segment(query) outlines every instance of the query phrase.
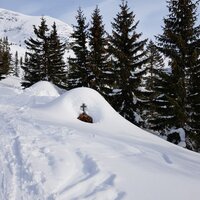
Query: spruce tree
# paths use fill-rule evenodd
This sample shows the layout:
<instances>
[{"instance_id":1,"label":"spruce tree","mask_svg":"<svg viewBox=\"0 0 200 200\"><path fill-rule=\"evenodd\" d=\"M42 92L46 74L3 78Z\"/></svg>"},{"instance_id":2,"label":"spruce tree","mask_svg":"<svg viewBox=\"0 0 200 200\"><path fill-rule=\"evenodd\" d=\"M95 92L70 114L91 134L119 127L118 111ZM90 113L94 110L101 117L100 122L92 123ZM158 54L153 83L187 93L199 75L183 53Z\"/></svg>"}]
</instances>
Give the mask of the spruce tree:
<instances>
[{"instance_id":1,"label":"spruce tree","mask_svg":"<svg viewBox=\"0 0 200 200\"><path fill-rule=\"evenodd\" d=\"M100 14L100 10L97 6L92 15L91 26L89 30L89 46L90 48L89 61L92 73L91 88L95 89L101 93L105 98L108 98L110 92L110 88L109 88L111 77L110 78L111 74L110 68L108 62L108 56L109 56L107 48L108 46L107 38L107 34L104 28L102 17Z\"/></svg>"},{"instance_id":2,"label":"spruce tree","mask_svg":"<svg viewBox=\"0 0 200 200\"><path fill-rule=\"evenodd\" d=\"M187 146L188 148L198 152L200 152L200 89L199 85L200 81L200 66L199 53L195 53L197 54L193 56L199 56L195 58L198 60L198 64L194 64L196 65L189 71L190 77L189 81L188 94L188 109L189 111L188 112L190 117L189 120L189 128L187 136ZM196 51L198 49L197 47Z\"/></svg>"},{"instance_id":3,"label":"spruce tree","mask_svg":"<svg viewBox=\"0 0 200 200\"><path fill-rule=\"evenodd\" d=\"M152 91L154 90L154 86L155 78L157 75L157 71L164 68L164 60L161 54L158 50L158 49L152 40L151 39L147 47L147 54L148 60L146 64L146 69L147 67L146 73L147 73L145 85L147 90Z\"/></svg>"},{"instance_id":4,"label":"spruce tree","mask_svg":"<svg viewBox=\"0 0 200 200\"><path fill-rule=\"evenodd\" d=\"M48 50L49 52L49 41L48 32L49 30L46 23L46 21L42 16L41 20L41 24L40 24L37 29L35 25L33 26L34 30L35 38L31 38L25 41L26 46L27 50L26 57L23 69L24 71L24 81L22 82L22 86L27 87L28 87L35 83L39 81L44 80L48 81L48 66L50 62L49 57Z\"/></svg>"},{"instance_id":5,"label":"spruce tree","mask_svg":"<svg viewBox=\"0 0 200 200\"><path fill-rule=\"evenodd\" d=\"M162 87L167 87L170 92L168 96L168 103L172 106L170 107L174 109L169 121L166 117L166 123L169 129L174 128L181 128L188 129L188 124L190 124L190 117L191 115L190 110L193 110L192 106L193 107L190 96L198 93L196 93L191 91L191 88L194 88L197 83L194 83L193 80L194 71L198 70L198 60L199 54L198 49L199 43L200 27L195 25L197 20L197 1L193 2L192 0L171 0L167 1L168 5L169 14L164 20L163 34L160 34L157 38L158 46L160 51L166 56L169 61L169 66L171 70L170 77L168 77L167 84Z\"/></svg>"},{"instance_id":6,"label":"spruce tree","mask_svg":"<svg viewBox=\"0 0 200 200\"><path fill-rule=\"evenodd\" d=\"M49 81L50 81L58 86L62 87L66 87L67 78L66 65L63 59L66 47L66 44L62 43L57 33L57 30L55 22L54 22L49 38L49 51L48 49L49 54L49 58L50 62L48 68L48 76Z\"/></svg>"},{"instance_id":7,"label":"spruce tree","mask_svg":"<svg viewBox=\"0 0 200 200\"><path fill-rule=\"evenodd\" d=\"M6 77L10 72L11 58L10 47L8 42L8 38L6 37L2 39L0 39L0 80Z\"/></svg>"},{"instance_id":8,"label":"spruce tree","mask_svg":"<svg viewBox=\"0 0 200 200\"><path fill-rule=\"evenodd\" d=\"M88 24L86 23L86 19L80 7L77 12L76 21L77 19L77 25L73 25L73 32L71 36L72 41L70 45L74 55L73 57L68 58L68 62L69 66L68 75L67 85L68 89L70 89L78 87L90 87L91 77L91 72L89 64L89 52L87 43L88 37Z\"/></svg>"},{"instance_id":9,"label":"spruce tree","mask_svg":"<svg viewBox=\"0 0 200 200\"><path fill-rule=\"evenodd\" d=\"M155 105L156 101L157 98L161 97L162 93L156 88L157 82L158 84L159 79L161 79L161 73L164 73L163 69L164 67L164 62L163 58L161 54L152 40L148 43L147 50L147 54L148 60L146 64L146 72L143 83L144 85L143 87L145 88L147 95L145 103L142 117L145 121L145 125L144 123L145 128L150 129L154 129L158 126L157 121L155 124L154 122L158 116L157 109L155 108L159 105Z\"/></svg>"},{"instance_id":10,"label":"spruce tree","mask_svg":"<svg viewBox=\"0 0 200 200\"><path fill-rule=\"evenodd\" d=\"M158 134L164 135L168 134L169 130L174 124L174 117L173 115L174 111L174 107L170 100L172 98L171 96L171 92L172 88L170 84L171 79L171 75L167 69L161 69L156 71L156 74L153 87L154 94L155 94L152 100L151 108L153 108L151 113L151 117L148 118L148 123L149 129L153 130L154 132L158 132Z\"/></svg>"},{"instance_id":11,"label":"spruce tree","mask_svg":"<svg viewBox=\"0 0 200 200\"><path fill-rule=\"evenodd\" d=\"M19 77L20 70L19 67L20 62L19 64L18 52L16 50L14 64L13 75L17 77Z\"/></svg>"},{"instance_id":12,"label":"spruce tree","mask_svg":"<svg viewBox=\"0 0 200 200\"><path fill-rule=\"evenodd\" d=\"M147 40L139 40L142 34L135 31L139 22L135 22L135 16L128 6L127 2L123 1L120 6L120 11L117 15L112 24L112 34L110 37L110 42L109 47L113 62L113 68L115 75L113 82L112 104L115 109L123 116L130 121L137 124L136 116L140 107L141 103L140 98L142 93L139 88L141 84L142 76L145 72L143 65L147 62L146 53L144 49Z\"/></svg>"},{"instance_id":13,"label":"spruce tree","mask_svg":"<svg viewBox=\"0 0 200 200\"><path fill-rule=\"evenodd\" d=\"M21 84L25 87L28 87L37 82L42 80L49 81L59 86L64 87L66 84L66 77L65 64L63 60L63 57L65 49L65 45L60 40L58 36L56 28L56 24L54 23L50 32L48 27L44 18L42 18L41 23L38 28L34 27L35 38L31 38L25 41L26 45L28 51L27 51L25 60L23 68L24 72L24 82Z\"/></svg>"}]
</instances>

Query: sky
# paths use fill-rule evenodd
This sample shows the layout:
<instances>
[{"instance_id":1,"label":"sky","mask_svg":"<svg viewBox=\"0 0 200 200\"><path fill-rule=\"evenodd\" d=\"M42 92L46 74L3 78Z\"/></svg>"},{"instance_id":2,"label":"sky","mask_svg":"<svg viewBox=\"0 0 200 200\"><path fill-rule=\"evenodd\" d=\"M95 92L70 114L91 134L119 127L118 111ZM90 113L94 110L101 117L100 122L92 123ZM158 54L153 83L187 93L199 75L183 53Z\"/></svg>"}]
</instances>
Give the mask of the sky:
<instances>
[{"instance_id":1,"label":"sky","mask_svg":"<svg viewBox=\"0 0 200 200\"><path fill-rule=\"evenodd\" d=\"M121 2L121 0L0 0L0 8L8 9L29 15L45 16L46 15L59 19L70 25L76 24L75 16L79 7L81 7L89 23L91 15L97 4L99 6L103 19L105 25L106 31L111 32L111 23L119 10L119 5ZM131 10L136 15L135 19L140 21L137 28L138 32L142 32L144 38L148 38L153 39L155 34L156 35L162 32L163 19L167 14L166 0L128 0L128 4Z\"/></svg>"}]
</instances>

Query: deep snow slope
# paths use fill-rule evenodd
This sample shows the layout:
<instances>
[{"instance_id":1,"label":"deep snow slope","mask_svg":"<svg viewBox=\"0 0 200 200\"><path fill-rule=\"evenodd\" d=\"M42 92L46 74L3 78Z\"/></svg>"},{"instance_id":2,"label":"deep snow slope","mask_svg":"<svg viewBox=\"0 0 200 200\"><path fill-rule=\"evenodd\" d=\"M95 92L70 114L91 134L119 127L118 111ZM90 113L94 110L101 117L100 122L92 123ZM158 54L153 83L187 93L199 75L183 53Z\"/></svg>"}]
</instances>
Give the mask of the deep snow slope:
<instances>
[{"instance_id":1,"label":"deep snow slope","mask_svg":"<svg viewBox=\"0 0 200 200\"><path fill-rule=\"evenodd\" d=\"M48 82L40 82L23 91L19 88L18 79L10 78L0 82L0 200L123 200L199 200L200 194L200 155L169 143L134 126L117 114L112 108L96 91L86 88L77 88L60 95L56 88ZM89 124L77 120L82 102L87 105L87 113L93 117L95 124Z\"/></svg>"},{"instance_id":2,"label":"deep snow slope","mask_svg":"<svg viewBox=\"0 0 200 200\"><path fill-rule=\"evenodd\" d=\"M29 38L33 36L34 38L33 27L34 24L37 28L39 24L40 26L41 20L41 16L30 16L26 15L16 12L0 8L0 25L1 23L0 30L0 38L5 37L7 36L11 44L11 50L14 56L16 51L18 51L19 55L23 55L25 51L25 47L24 40ZM63 42L68 40L70 35L72 31L72 27L65 23L57 19L47 16L43 16L46 20L47 24L50 29L54 22L55 22L57 26L58 34Z\"/></svg>"}]
</instances>

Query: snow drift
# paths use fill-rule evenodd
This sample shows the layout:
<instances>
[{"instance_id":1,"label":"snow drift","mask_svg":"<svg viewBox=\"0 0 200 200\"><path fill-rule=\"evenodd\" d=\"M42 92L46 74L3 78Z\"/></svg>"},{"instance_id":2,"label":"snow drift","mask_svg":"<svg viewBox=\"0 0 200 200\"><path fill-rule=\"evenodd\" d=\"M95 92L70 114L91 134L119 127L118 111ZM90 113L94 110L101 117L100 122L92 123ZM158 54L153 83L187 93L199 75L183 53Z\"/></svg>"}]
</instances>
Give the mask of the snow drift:
<instances>
[{"instance_id":1,"label":"snow drift","mask_svg":"<svg viewBox=\"0 0 200 200\"><path fill-rule=\"evenodd\" d=\"M187 199L198 200L200 195L199 187L200 183L200 155L169 143L136 127L121 117L105 100L102 96L95 91L87 88L77 88L60 95L52 84L47 82L40 82L23 92L20 88L12 87L12 83L8 86L8 81L6 85L0 82L0 133L1 137L0 144L0 199L5 200L23 199L28 200L38 199L43 200L70 200L74 199L101 200L153 200L157 199L168 200ZM80 108L83 102L87 105L86 112L93 117L95 123L90 124L79 121L77 117L82 112Z\"/></svg>"},{"instance_id":2,"label":"snow drift","mask_svg":"<svg viewBox=\"0 0 200 200\"><path fill-rule=\"evenodd\" d=\"M81 87L83 88L79 88L73 89L65 93L51 102L40 107L40 111L44 108L48 114L51 113L56 117L66 118L66 119L75 121L79 115L82 111L81 106L83 103L86 104L86 113L90 115L94 119L94 123L97 123L104 122L116 119L116 118L122 120L122 119L106 101L99 93L92 89ZM59 113L58 115L55 113Z\"/></svg>"},{"instance_id":3,"label":"snow drift","mask_svg":"<svg viewBox=\"0 0 200 200\"><path fill-rule=\"evenodd\" d=\"M52 96L56 97L60 96L54 85L49 82L45 81L39 81L39 82L24 90L24 94L30 96L48 96L46 97Z\"/></svg>"}]
</instances>

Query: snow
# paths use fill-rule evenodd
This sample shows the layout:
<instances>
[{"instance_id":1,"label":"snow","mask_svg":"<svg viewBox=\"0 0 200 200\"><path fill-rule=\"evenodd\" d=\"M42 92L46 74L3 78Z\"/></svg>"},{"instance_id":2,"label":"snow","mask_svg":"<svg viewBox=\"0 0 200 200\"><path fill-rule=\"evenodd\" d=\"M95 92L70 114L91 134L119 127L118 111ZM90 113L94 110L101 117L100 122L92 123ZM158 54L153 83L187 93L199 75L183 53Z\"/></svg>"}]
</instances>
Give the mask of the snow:
<instances>
[{"instance_id":1,"label":"snow","mask_svg":"<svg viewBox=\"0 0 200 200\"><path fill-rule=\"evenodd\" d=\"M13 11L0 8L0 25L1 23L0 32L0 38L7 37L11 45L10 48L14 59L14 57L17 50L19 58L24 57L26 50L27 52L24 41L29 39L31 37L35 37L33 26L34 24L37 28L41 23L41 20L42 16L34 16L26 15L16 12ZM54 22L56 23L58 34L62 42L66 42L69 41L69 38L72 32L72 27L65 23L55 18L53 18L49 16L43 16L45 19L49 29L51 29L52 26ZM71 55L70 52L66 52L66 57L70 55Z\"/></svg>"},{"instance_id":2,"label":"snow","mask_svg":"<svg viewBox=\"0 0 200 200\"><path fill-rule=\"evenodd\" d=\"M112 108L99 93L88 88L79 88L59 94L55 86L48 82L39 82L24 91L19 86L20 80L13 77L0 82L0 133L1 137L0 144L0 200L31 200L35 199L46 200L131 200L153 200L157 199L170 200L198 200L200 195L200 155L170 143L142 130L128 122L117 113ZM91 124L80 121L77 118L81 111L80 107L84 102L87 106L86 111L93 118L95 123Z\"/></svg>"},{"instance_id":3,"label":"snow","mask_svg":"<svg viewBox=\"0 0 200 200\"><path fill-rule=\"evenodd\" d=\"M54 85L49 82L45 81L39 81L39 82L24 90L24 92L26 95L35 96L53 96L57 97L60 96Z\"/></svg>"},{"instance_id":4,"label":"snow","mask_svg":"<svg viewBox=\"0 0 200 200\"><path fill-rule=\"evenodd\" d=\"M172 129L170 132L170 134L174 133L178 133L180 137L181 140L178 145L182 147L186 147L185 136L185 130L183 128L180 128L176 129Z\"/></svg>"},{"instance_id":5,"label":"snow","mask_svg":"<svg viewBox=\"0 0 200 200\"><path fill-rule=\"evenodd\" d=\"M19 77L12 76L10 76L6 78L1 80L1 85L5 85L5 86L13 88L17 88L20 89L21 87L21 79L17 78Z\"/></svg>"}]
</instances>

